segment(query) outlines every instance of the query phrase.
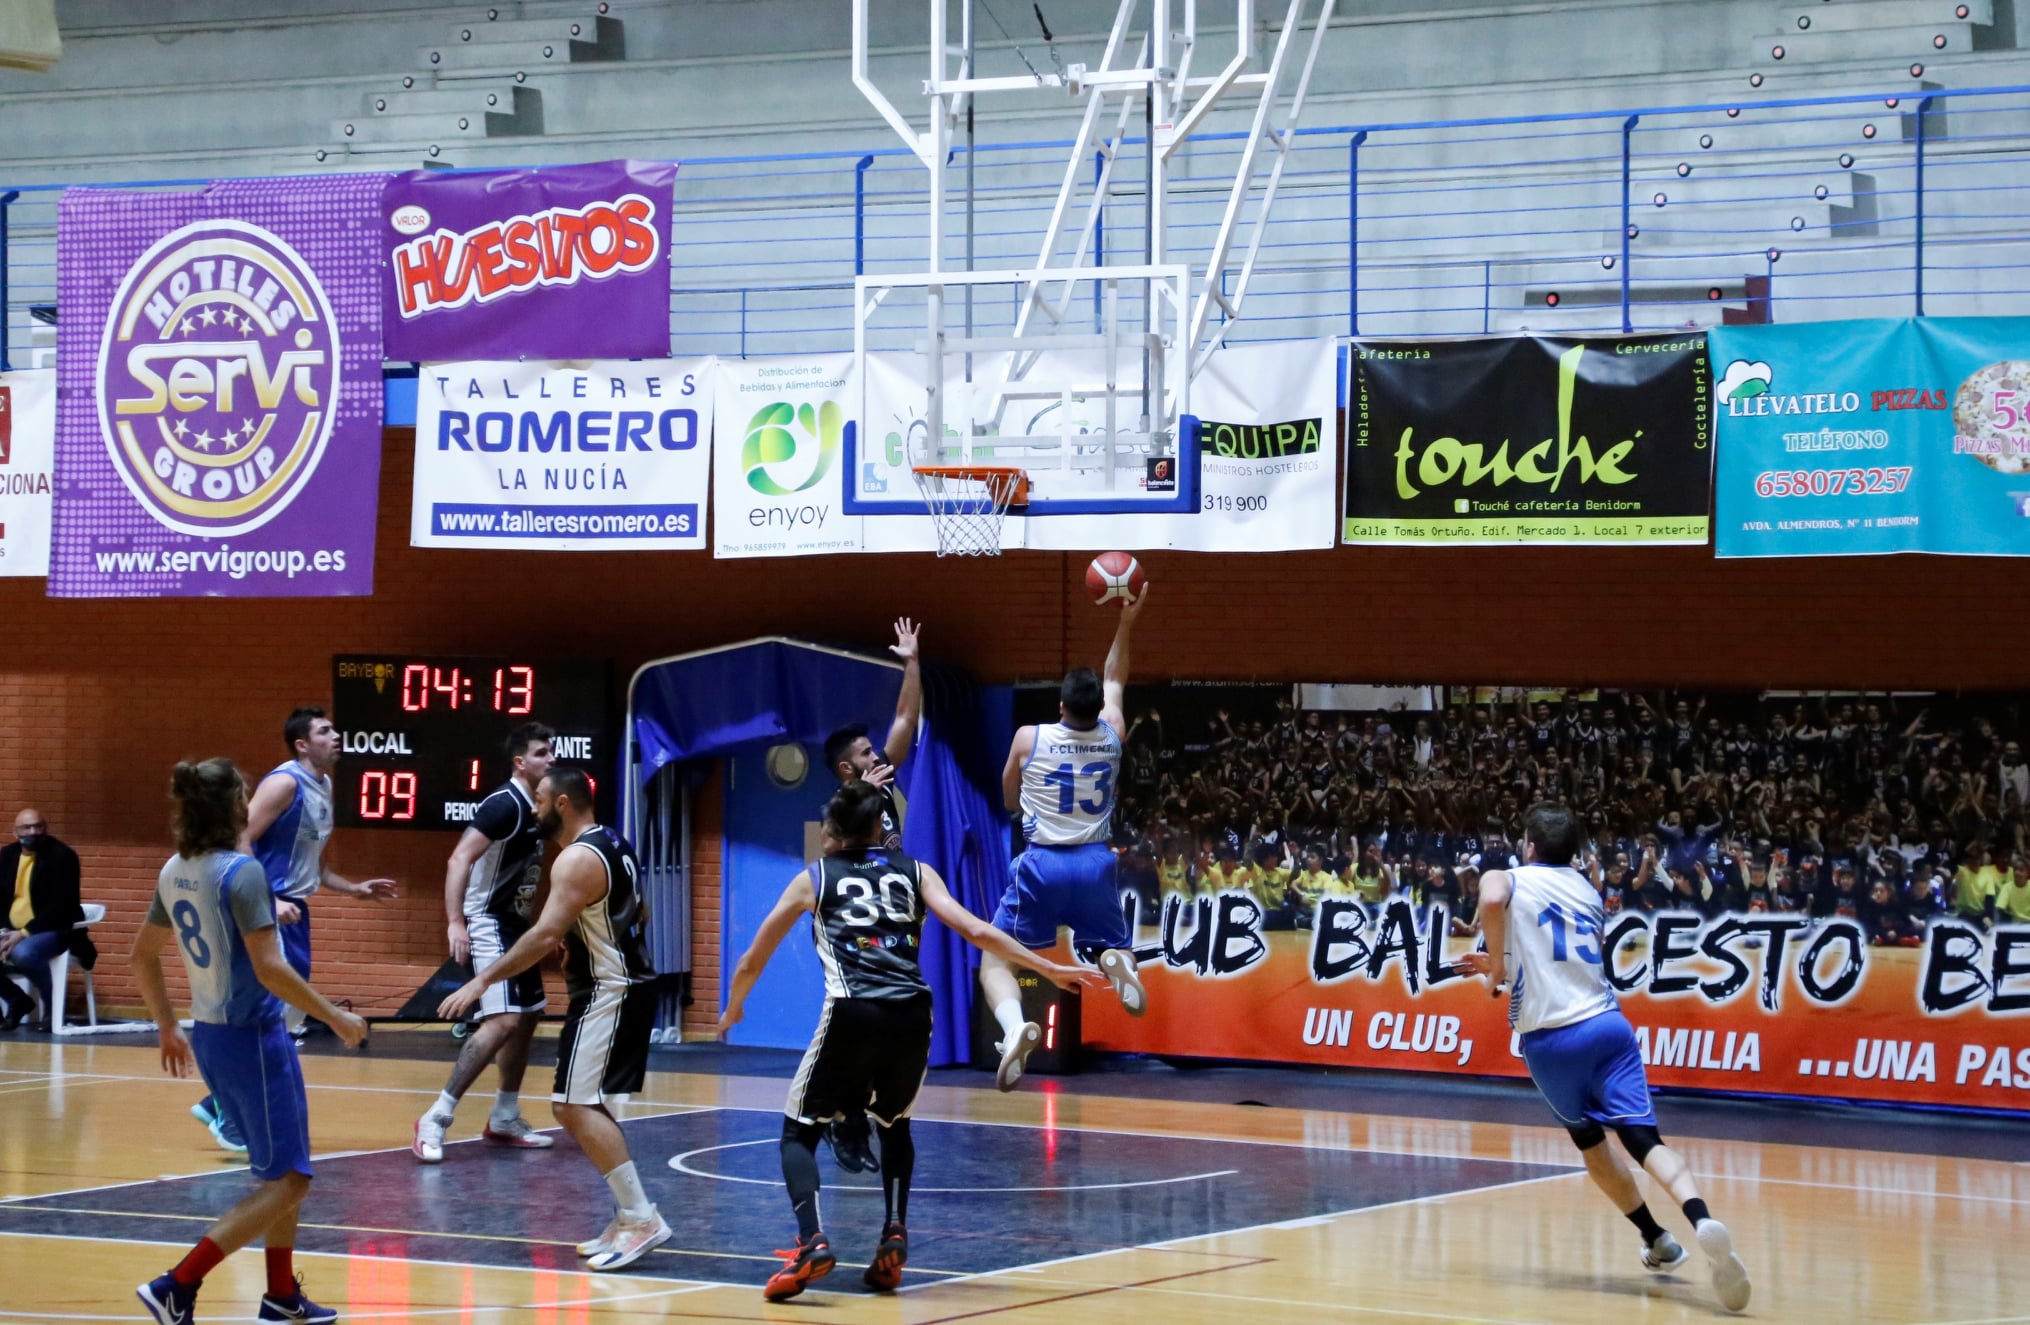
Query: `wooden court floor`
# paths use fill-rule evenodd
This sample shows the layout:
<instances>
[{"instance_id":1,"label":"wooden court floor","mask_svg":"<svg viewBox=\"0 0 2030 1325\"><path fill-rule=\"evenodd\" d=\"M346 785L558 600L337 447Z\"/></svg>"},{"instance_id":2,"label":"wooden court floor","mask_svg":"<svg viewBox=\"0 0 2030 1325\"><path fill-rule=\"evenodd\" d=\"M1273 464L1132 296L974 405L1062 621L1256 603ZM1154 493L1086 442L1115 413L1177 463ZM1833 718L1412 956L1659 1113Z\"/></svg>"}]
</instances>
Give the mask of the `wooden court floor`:
<instances>
[{"instance_id":1,"label":"wooden court floor","mask_svg":"<svg viewBox=\"0 0 2030 1325\"><path fill-rule=\"evenodd\" d=\"M1584 1182L1562 1133L1551 1128L1120 1098L1026 1087L1011 1096L948 1086L928 1088L919 1105L918 1186L933 1187L965 1157L939 1153L932 1138L987 1128L1055 1159L1050 1183L1064 1184L1168 1138L1156 1161L1184 1171L1201 1149L1220 1172L1103 1185L1218 1180L1235 1199L1278 1201L1306 1183L1229 1156L1238 1142L1266 1148L1244 1152L1362 1177L1347 1162L1442 1171L1452 1189L1175 1239L1140 1239L1103 1219L1066 1232L1090 1251L978 1274L912 1272L906 1292L881 1298L857 1291L857 1247L869 1232L838 1227L842 1199L825 1208L843 1262L833 1278L788 1304L765 1304L757 1289L793 1230L781 1191L766 1182L782 1080L658 1072L624 1113L635 1127L714 1128L739 1140L691 1150L690 1173L670 1171L665 1153L635 1153L667 1212L763 1231L712 1251L746 1274L597 1276L576 1272L567 1244L595 1232L608 1213L599 1203L524 1235L429 1243L432 1255L399 1255L434 1231L386 1224L459 1163L523 1162L488 1202L538 1199L544 1185L584 1187L589 1168L574 1150L508 1157L472 1146L431 1171L403 1162L412 1119L442 1084L443 1063L370 1054L304 1058L320 1173L369 1164L378 1199L337 1204L315 1185L303 1212L306 1245L318 1233L349 1251L298 1255L310 1294L353 1320L611 1325L633 1321L1034 1322L1080 1319L1182 1325L1329 1321L1627 1325L1721 1319L1700 1262L1667 1279L1640 1269L1633 1232ZM1768 1321L1984 1325L2030 1322L2030 1164L1845 1150L1832 1127L1819 1147L1694 1139L1679 1142L1756 1277L1750 1318ZM201 1216L68 1213L124 1207L173 1210L178 1184L232 1181L233 1162L184 1113L197 1091L162 1076L150 1049L99 1042L0 1041L0 1270L0 1322L142 1320L131 1288L168 1266L205 1226ZM251 1319L263 1285L259 1254L241 1253L215 1273L198 1302L198 1320ZM961 1196L912 1215L912 1232L962 1248L971 1212L990 1208ZM995 1207L1057 1199L1011 1171ZM490 1074L467 1103L453 1138L478 1132ZM752 1177L713 1182L702 1170L739 1156ZM532 1094L528 1116L547 1126L547 1106ZM1658 1214L1682 1234L1682 1217L1657 1202ZM484 1250L464 1261L443 1246ZM1138 1207L1162 1215L1166 1196ZM528 1263L503 1268L501 1251ZM841 1177L824 1157L827 1186Z\"/></svg>"}]
</instances>

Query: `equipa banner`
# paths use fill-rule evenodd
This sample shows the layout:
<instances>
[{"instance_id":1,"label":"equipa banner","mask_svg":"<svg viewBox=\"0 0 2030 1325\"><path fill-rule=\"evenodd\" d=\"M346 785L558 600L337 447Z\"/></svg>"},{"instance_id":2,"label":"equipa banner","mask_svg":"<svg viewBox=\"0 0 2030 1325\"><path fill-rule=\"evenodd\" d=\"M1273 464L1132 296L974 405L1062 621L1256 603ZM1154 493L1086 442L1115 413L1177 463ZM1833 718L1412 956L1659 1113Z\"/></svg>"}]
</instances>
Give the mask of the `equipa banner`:
<instances>
[{"instance_id":1,"label":"equipa banner","mask_svg":"<svg viewBox=\"0 0 2030 1325\"><path fill-rule=\"evenodd\" d=\"M2030 556L2030 318L1876 320L1715 329L1711 334L1717 413L1724 444L1716 480L1718 556L1794 556L1914 552Z\"/></svg>"},{"instance_id":2,"label":"equipa banner","mask_svg":"<svg viewBox=\"0 0 2030 1325\"><path fill-rule=\"evenodd\" d=\"M558 363L466 363L426 366L419 378L411 541L413 546L564 551L700 550L705 547L704 512L709 491L714 359L556 364Z\"/></svg>"},{"instance_id":3,"label":"equipa banner","mask_svg":"<svg viewBox=\"0 0 2030 1325\"><path fill-rule=\"evenodd\" d=\"M544 169L461 173L421 170L390 180L381 204L386 273L386 354L389 359L423 361L534 359L662 359L669 354L671 276L668 243L676 163L615 161Z\"/></svg>"},{"instance_id":4,"label":"equipa banner","mask_svg":"<svg viewBox=\"0 0 2030 1325\"><path fill-rule=\"evenodd\" d=\"M322 596L370 594L383 408L375 217L384 175L221 181L192 193L67 189L59 206L59 329L55 528L48 592L53 596Z\"/></svg>"},{"instance_id":5,"label":"equipa banner","mask_svg":"<svg viewBox=\"0 0 2030 1325\"><path fill-rule=\"evenodd\" d=\"M1351 544L1704 544L1707 538L1712 452L1705 337L1688 334L1582 339L1546 336L1410 342L1353 341L1350 348L1344 542Z\"/></svg>"},{"instance_id":6,"label":"equipa banner","mask_svg":"<svg viewBox=\"0 0 2030 1325\"><path fill-rule=\"evenodd\" d=\"M49 561L55 416L55 372L43 370L0 374L0 577L47 576Z\"/></svg>"}]
</instances>

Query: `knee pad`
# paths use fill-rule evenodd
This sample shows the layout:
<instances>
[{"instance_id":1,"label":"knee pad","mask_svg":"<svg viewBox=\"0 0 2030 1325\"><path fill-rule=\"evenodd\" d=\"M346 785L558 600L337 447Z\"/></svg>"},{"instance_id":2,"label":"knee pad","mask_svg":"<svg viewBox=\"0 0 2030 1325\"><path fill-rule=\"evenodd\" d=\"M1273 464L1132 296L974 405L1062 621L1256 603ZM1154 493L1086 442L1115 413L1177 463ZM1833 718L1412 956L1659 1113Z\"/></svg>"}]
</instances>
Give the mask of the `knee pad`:
<instances>
[{"instance_id":1,"label":"knee pad","mask_svg":"<svg viewBox=\"0 0 2030 1325\"><path fill-rule=\"evenodd\" d=\"M1648 1154L1663 1144L1659 1129L1653 1125L1643 1124L1626 1124L1616 1123L1613 1128L1638 1166L1644 1163Z\"/></svg>"},{"instance_id":2,"label":"knee pad","mask_svg":"<svg viewBox=\"0 0 2030 1325\"><path fill-rule=\"evenodd\" d=\"M1587 1151L1603 1143L1607 1136L1601 1124L1590 1119L1578 1124L1567 1124L1567 1130L1576 1147L1582 1152Z\"/></svg>"}]
</instances>

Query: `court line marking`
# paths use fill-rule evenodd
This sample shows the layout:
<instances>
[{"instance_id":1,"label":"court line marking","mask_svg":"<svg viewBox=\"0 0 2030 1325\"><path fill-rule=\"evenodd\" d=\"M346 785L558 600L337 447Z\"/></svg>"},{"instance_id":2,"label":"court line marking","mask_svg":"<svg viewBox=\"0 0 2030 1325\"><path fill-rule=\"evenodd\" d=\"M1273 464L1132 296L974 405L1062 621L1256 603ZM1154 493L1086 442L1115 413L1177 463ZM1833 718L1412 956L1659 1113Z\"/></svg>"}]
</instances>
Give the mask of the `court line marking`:
<instances>
[{"instance_id":1,"label":"court line marking","mask_svg":"<svg viewBox=\"0 0 2030 1325\"><path fill-rule=\"evenodd\" d=\"M1743 1182L1755 1184L1783 1185L1877 1194L2030 1206L2030 1199L1948 1191L1928 1191L1866 1185L1830 1183L1810 1180L1769 1177L1750 1177L1722 1174L1696 1174L1700 1182ZM2020 1318L2011 1317L2002 1319L2015 1320ZM1969 1325L1981 1325L1975 1321Z\"/></svg>"},{"instance_id":2,"label":"court line marking","mask_svg":"<svg viewBox=\"0 0 2030 1325\"><path fill-rule=\"evenodd\" d=\"M1238 1175L1239 1170L1225 1170L1158 1179L1065 1186L968 1187L948 1188L910 1186L910 1194L1034 1193L1083 1192L1151 1187ZM759 1179L706 1171L690 1167L685 1161L695 1156L731 1149L778 1144L777 1137L704 1147L673 1156L666 1162L671 1169L691 1176L775 1188L783 1186L777 1179ZM882 1193L881 1186L831 1184L824 1190Z\"/></svg>"},{"instance_id":3,"label":"court line marking","mask_svg":"<svg viewBox=\"0 0 2030 1325\"><path fill-rule=\"evenodd\" d=\"M1121 1285L1086 1286L1079 1290L1045 1297L1029 1302L1007 1304L930 1318L917 1325L947 1325L952 1322L975 1319L1016 1311L1056 1305L1070 1301L1222 1272L1229 1269L1274 1263L1274 1257L1247 1258L1245 1265L1237 1266L1230 1265L1200 1268Z\"/></svg>"},{"instance_id":4,"label":"court line marking","mask_svg":"<svg viewBox=\"0 0 2030 1325\"><path fill-rule=\"evenodd\" d=\"M736 1286L712 1281L690 1280L664 1288L569 1301L406 1309L399 1311L363 1311L350 1308L344 1314L350 1318L405 1318L409 1316L475 1314L491 1311L525 1310L529 1311L594 1306L641 1299L682 1295L711 1289ZM524 1266L493 1266L416 1257L364 1255L358 1253L311 1251L298 1247L295 1254L345 1261L358 1259L469 1270L494 1270L519 1274L579 1274L589 1282L642 1283L670 1283L646 1276L629 1274L604 1274L587 1270L561 1272L540 1267ZM117 1316L23 1311L7 1308L0 1315L46 1320L131 1322L136 1314L130 1311ZM0 1230L0 1236L76 1242L93 1240L72 1235ZM185 1248L186 1243L137 1238L113 1239L124 1244Z\"/></svg>"},{"instance_id":5,"label":"court line marking","mask_svg":"<svg viewBox=\"0 0 2030 1325\"><path fill-rule=\"evenodd\" d=\"M1047 1260L1008 1269L980 1272L931 1284L905 1285L895 1291L899 1294L1013 1273L1024 1273L1134 1251L1170 1251L1181 1244L1278 1229L1294 1221L1282 1220L1115 1248ZM1299 1217L1306 1223L1321 1223L1349 1216L1406 1206L1431 1203L1456 1197L1569 1179L1585 1174L1583 1169L1440 1193L1331 1212L1321 1215ZM1241 1253L1209 1253L1239 1257Z\"/></svg>"}]
</instances>

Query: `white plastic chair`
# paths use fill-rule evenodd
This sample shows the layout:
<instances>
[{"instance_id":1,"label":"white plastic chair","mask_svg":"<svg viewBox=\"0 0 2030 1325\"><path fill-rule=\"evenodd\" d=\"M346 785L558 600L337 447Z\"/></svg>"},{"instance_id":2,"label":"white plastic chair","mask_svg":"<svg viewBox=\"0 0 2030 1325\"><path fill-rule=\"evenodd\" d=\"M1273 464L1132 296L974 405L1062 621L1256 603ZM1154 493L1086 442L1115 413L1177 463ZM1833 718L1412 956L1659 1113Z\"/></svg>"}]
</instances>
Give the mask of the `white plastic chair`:
<instances>
[{"instance_id":1,"label":"white plastic chair","mask_svg":"<svg viewBox=\"0 0 2030 1325\"><path fill-rule=\"evenodd\" d=\"M49 963L52 993L56 1005L53 1011L43 1005L39 994L27 977L16 974L11 977L36 999L39 1015L47 1017L55 1033L64 1035L71 955L65 947ZM81 968L84 980L87 1012L86 1027L97 1027L95 991L91 969ZM103 920L107 911L103 904L84 903L81 908L83 917L74 928L87 929Z\"/></svg>"}]
</instances>

